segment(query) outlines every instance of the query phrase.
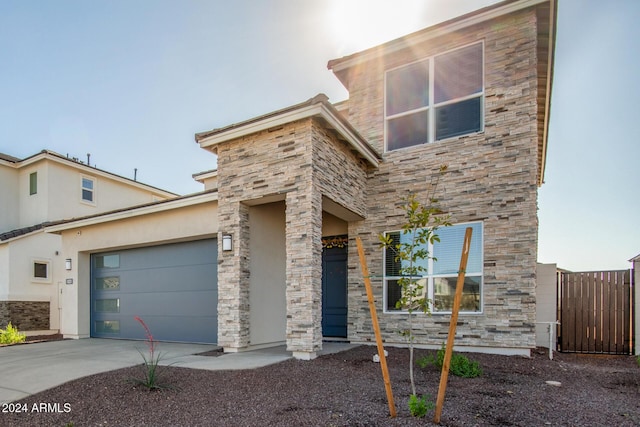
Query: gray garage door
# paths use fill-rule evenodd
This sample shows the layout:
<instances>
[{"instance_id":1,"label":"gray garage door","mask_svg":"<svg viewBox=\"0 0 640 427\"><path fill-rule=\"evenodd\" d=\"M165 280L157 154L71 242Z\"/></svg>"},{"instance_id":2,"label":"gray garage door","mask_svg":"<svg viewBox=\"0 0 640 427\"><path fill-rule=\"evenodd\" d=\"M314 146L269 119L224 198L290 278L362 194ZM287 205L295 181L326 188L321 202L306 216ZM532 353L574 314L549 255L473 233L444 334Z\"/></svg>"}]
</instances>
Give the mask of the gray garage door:
<instances>
[{"instance_id":1,"label":"gray garage door","mask_svg":"<svg viewBox=\"0 0 640 427\"><path fill-rule=\"evenodd\" d=\"M217 343L217 244L215 239L182 243L95 254L91 256L91 336L98 337L133 339L145 339L145 331L134 317L138 316L144 320L156 340L163 341Z\"/></svg>"}]
</instances>

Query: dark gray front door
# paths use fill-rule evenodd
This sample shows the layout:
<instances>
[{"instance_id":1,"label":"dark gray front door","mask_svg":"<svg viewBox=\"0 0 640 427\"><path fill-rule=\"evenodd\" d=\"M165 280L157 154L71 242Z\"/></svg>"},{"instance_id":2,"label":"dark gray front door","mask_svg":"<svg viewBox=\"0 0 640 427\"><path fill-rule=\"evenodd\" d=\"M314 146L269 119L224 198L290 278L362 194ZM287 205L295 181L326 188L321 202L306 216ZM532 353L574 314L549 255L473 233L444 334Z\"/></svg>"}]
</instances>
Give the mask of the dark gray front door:
<instances>
[{"instance_id":1,"label":"dark gray front door","mask_svg":"<svg viewBox=\"0 0 640 427\"><path fill-rule=\"evenodd\" d=\"M217 343L217 244L215 239L204 240L96 254L91 256L91 336L130 339L146 339L144 328L134 319L137 315L145 322L156 340L165 341Z\"/></svg>"},{"instance_id":2,"label":"dark gray front door","mask_svg":"<svg viewBox=\"0 0 640 427\"><path fill-rule=\"evenodd\" d=\"M323 267L322 284L322 331L324 337L347 337L347 246L338 247L333 246L323 248L322 263Z\"/></svg>"}]
</instances>

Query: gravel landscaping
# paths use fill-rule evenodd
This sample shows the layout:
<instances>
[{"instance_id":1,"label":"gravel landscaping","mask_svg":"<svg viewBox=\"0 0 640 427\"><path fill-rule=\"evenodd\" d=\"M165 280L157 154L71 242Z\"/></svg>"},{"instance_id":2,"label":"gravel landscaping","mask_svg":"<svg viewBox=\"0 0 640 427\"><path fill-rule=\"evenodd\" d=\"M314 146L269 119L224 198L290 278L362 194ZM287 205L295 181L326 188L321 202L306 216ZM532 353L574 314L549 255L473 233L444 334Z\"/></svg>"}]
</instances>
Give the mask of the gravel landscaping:
<instances>
[{"instance_id":1,"label":"gravel landscaping","mask_svg":"<svg viewBox=\"0 0 640 427\"><path fill-rule=\"evenodd\" d=\"M422 419L412 418L406 404L410 392L407 349L388 348L388 363L398 414L394 420L390 418L379 364L372 362L376 347L361 346L348 351L320 357L312 361L291 360L259 369L236 371L206 371L174 367L161 367L162 381L168 388L151 392L129 381L142 375L141 366L118 370L79 379L14 403L27 412L0 414L0 426L360 426L405 426L432 425L433 411ZM441 422L442 426L631 426L640 425L640 370L635 357L567 354L555 353L553 360L549 360L547 350L539 349L529 358L468 353L469 358L480 363L484 375L469 380L450 375ZM417 392L430 395L435 403L440 374L436 367L416 369ZM436 353L428 350L416 350L417 356ZM560 385L551 385L546 381L557 381Z\"/></svg>"}]
</instances>

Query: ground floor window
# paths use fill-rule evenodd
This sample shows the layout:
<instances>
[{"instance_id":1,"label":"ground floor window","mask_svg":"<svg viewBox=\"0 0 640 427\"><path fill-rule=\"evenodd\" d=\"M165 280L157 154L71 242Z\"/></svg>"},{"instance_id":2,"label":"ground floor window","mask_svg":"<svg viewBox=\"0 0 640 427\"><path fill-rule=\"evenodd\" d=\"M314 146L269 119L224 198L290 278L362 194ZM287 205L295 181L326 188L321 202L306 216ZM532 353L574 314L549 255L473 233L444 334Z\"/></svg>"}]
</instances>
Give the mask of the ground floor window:
<instances>
[{"instance_id":1,"label":"ground floor window","mask_svg":"<svg viewBox=\"0 0 640 427\"><path fill-rule=\"evenodd\" d=\"M471 227L473 231L469 256L466 271L460 312L477 313L482 311L483 257L483 222L472 222L441 228L437 231L440 241L424 246L434 259L425 260L422 266L425 270L418 280L423 285L424 295L430 299L432 313L449 313L452 309L465 232L467 227ZM395 254L390 250L385 250L384 257L384 307L387 312L403 312L395 306L397 302L401 297L401 287L397 284L400 277L400 270L404 267L401 261L395 259ZM399 231L387 232L394 242L400 243L410 239L409 235Z\"/></svg>"},{"instance_id":2,"label":"ground floor window","mask_svg":"<svg viewBox=\"0 0 640 427\"><path fill-rule=\"evenodd\" d=\"M51 275L50 268L51 262L48 260L38 259L32 260L32 265L31 278L33 282L47 283L51 283Z\"/></svg>"}]
</instances>

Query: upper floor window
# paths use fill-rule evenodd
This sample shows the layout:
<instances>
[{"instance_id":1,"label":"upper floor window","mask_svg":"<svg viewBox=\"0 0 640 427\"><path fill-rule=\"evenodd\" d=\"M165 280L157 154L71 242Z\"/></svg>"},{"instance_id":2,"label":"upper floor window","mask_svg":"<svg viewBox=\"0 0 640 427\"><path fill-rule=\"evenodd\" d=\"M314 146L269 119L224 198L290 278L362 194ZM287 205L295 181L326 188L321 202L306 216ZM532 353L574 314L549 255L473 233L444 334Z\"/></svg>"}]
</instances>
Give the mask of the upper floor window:
<instances>
[{"instance_id":1,"label":"upper floor window","mask_svg":"<svg viewBox=\"0 0 640 427\"><path fill-rule=\"evenodd\" d=\"M82 184L81 193L82 201L90 203L95 204L95 179L87 177L82 177Z\"/></svg>"},{"instance_id":2,"label":"upper floor window","mask_svg":"<svg viewBox=\"0 0 640 427\"><path fill-rule=\"evenodd\" d=\"M37 194L37 172L34 172L29 175L29 194L32 195Z\"/></svg>"},{"instance_id":3,"label":"upper floor window","mask_svg":"<svg viewBox=\"0 0 640 427\"><path fill-rule=\"evenodd\" d=\"M484 92L483 69L483 42L473 44L388 71L385 82L385 118L386 150L390 151L480 131L483 125L483 98Z\"/></svg>"},{"instance_id":4,"label":"upper floor window","mask_svg":"<svg viewBox=\"0 0 640 427\"><path fill-rule=\"evenodd\" d=\"M458 224L438 229L437 233L440 241L433 244L429 244L424 247L434 259L420 260L420 265L424 270L417 280L423 287L424 296L431 300L431 310L435 313L448 313L452 311L460 261L466 228L471 227L473 231L466 271L460 308L460 312L473 313L481 312L482 308L481 300L483 277L483 224L479 222L464 224ZM384 307L386 312L396 311L403 312L395 306L402 296L401 288L397 281L401 278L401 269L407 266L397 259L392 250L385 250L384 261ZM410 237L401 231L388 232L395 244L403 242Z\"/></svg>"}]
</instances>

